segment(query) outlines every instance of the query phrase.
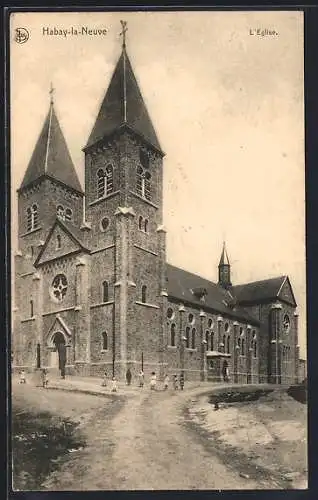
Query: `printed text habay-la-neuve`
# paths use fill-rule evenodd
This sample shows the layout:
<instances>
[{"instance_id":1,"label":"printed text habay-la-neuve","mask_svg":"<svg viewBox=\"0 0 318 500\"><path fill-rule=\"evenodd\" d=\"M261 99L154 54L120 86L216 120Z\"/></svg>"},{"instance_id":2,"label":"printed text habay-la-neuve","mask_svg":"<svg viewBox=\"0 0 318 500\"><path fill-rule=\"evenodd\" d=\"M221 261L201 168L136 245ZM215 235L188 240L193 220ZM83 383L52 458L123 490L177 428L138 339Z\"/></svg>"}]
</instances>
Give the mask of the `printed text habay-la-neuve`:
<instances>
[{"instance_id":1,"label":"printed text habay-la-neuve","mask_svg":"<svg viewBox=\"0 0 318 500\"><path fill-rule=\"evenodd\" d=\"M93 36L105 36L108 32L108 28L92 28L87 26L77 27L71 27L67 28L53 27L43 27L42 32L43 36L63 36L61 37L76 36L86 35Z\"/></svg>"}]
</instances>

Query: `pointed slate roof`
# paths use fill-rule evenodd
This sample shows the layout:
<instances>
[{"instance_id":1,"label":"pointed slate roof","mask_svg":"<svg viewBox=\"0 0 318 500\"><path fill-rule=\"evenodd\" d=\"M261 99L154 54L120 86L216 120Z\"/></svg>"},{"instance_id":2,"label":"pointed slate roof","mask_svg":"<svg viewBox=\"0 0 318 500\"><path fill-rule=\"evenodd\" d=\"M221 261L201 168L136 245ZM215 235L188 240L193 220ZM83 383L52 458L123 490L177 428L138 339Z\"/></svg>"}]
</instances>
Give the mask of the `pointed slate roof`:
<instances>
[{"instance_id":1,"label":"pointed slate roof","mask_svg":"<svg viewBox=\"0 0 318 500\"><path fill-rule=\"evenodd\" d=\"M221 256L219 264L219 267L224 265L228 265L229 266L230 264L228 256L226 249L226 246L224 241L223 243L223 247Z\"/></svg>"},{"instance_id":2,"label":"pointed slate roof","mask_svg":"<svg viewBox=\"0 0 318 500\"><path fill-rule=\"evenodd\" d=\"M282 287L287 278L286 276L280 276L272 278L248 283L234 286L232 289L237 299L240 304L244 304L257 303L262 301L266 301L273 300L279 297Z\"/></svg>"},{"instance_id":3,"label":"pointed slate roof","mask_svg":"<svg viewBox=\"0 0 318 500\"><path fill-rule=\"evenodd\" d=\"M51 102L49 111L46 118L32 155L21 185L20 190L28 186L41 177L46 176L54 179L70 187L80 193L83 193L75 168L73 163L63 134L55 112L53 103Z\"/></svg>"},{"instance_id":4,"label":"pointed slate roof","mask_svg":"<svg viewBox=\"0 0 318 500\"><path fill-rule=\"evenodd\" d=\"M259 321L254 318L242 307L236 305L231 292L213 282L167 263L166 269L167 275L167 282L168 296L177 300L183 303L190 303L195 307L199 307L205 309L210 309L226 316L246 321L258 325ZM205 289L206 293L204 302L202 302L195 292L198 287Z\"/></svg>"},{"instance_id":5,"label":"pointed slate roof","mask_svg":"<svg viewBox=\"0 0 318 500\"><path fill-rule=\"evenodd\" d=\"M162 152L158 139L142 96L127 53L124 46L122 52L111 79L110 83L103 100L94 126L87 143L84 149L94 144L105 137L109 135L122 126L126 126L141 136L153 146L158 151Z\"/></svg>"}]
</instances>

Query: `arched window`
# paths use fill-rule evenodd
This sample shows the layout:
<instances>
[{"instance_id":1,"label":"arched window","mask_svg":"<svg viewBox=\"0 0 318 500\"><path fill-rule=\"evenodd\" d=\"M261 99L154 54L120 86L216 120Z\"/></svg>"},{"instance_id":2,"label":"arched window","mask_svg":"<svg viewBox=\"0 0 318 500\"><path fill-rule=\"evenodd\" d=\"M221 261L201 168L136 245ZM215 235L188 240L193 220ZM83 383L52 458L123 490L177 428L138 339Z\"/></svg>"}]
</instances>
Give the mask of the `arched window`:
<instances>
[{"instance_id":1,"label":"arched window","mask_svg":"<svg viewBox=\"0 0 318 500\"><path fill-rule=\"evenodd\" d=\"M113 166L110 164L108 164L106 168L106 195L108 195L113 192L113 186L114 188L113 181Z\"/></svg>"},{"instance_id":2,"label":"arched window","mask_svg":"<svg viewBox=\"0 0 318 500\"><path fill-rule=\"evenodd\" d=\"M148 221L149 220L145 219L144 224L144 230L147 234L148 230Z\"/></svg>"},{"instance_id":3,"label":"arched window","mask_svg":"<svg viewBox=\"0 0 318 500\"><path fill-rule=\"evenodd\" d=\"M136 192L141 196L147 199L147 200L151 200L151 174L148 172L145 173L142 167L140 165L137 167L136 180Z\"/></svg>"},{"instance_id":4,"label":"arched window","mask_svg":"<svg viewBox=\"0 0 318 500\"><path fill-rule=\"evenodd\" d=\"M143 228L143 217L141 216L139 216L139 220L138 224L139 230L142 230Z\"/></svg>"},{"instance_id":5,"label":"arched window","mask_svg":"<svg viewBox=\"0 0 318 500\"><path fill-rule=\"evenodd\" d=\"M224 335L223 334L222 344L220 345L224 348L224 352L225 350L226 336Z\"/></svg>"},{"instance_id":6,"label":"arched window","mask_svg":"<svg viewBox=\"0 0 318 500\"><path fill-rule=\"evenodd\" d=\"M72 220L72 210L69 208L68 207L65 211L65 220L70 221Z\"/></svg>"},{"instance_id":7,"label":"arched window","mask_svg":"<svg viewBox=\"0 0 318 500\"><path fill-rule=\"evenodd\" d=\"M211 341L210 339L211 345L211 351L215 350L214 349L214 332L211 332Z\"/></svg>"},{"instance_id":8,"label":"arched window","mask_svg":"<svg viewBox=\"0 0 318 500\"><path fill-rule=\"evenodd\" d=\"M65 216L64 207L62 205L58 205L57 208L57 217L62 220L66 219L65 218Z\"/></svg>"},{"instance_id":9,"label":"arched window","mask_svg":"<svg viewBox=\"0 0 318 500\"><path fill-rule=\"evenodd\" d=\"M190 327L186 327L186 336L185 334L186 340L186 348L189 348L190 346Z\"/></svg>"},{"instance_id":10,"label":"arched window","mask_svg":"<svg viewBox=\"0 0 318 500\"><path fill-rule=\"evenodd\" d=\"M108 350L108 336L106 331L105 331L103 332L102 333L102 345L103 345L102 349L104 350Z\"/></svg>"},{"instance_id":11,"label":"arched window","mask_svg":"<svg viewBox=\"0 0 318 500\"><path fill-rule=\"evenodd\" d=\"M137 167L136 186L136 190L139 195L143 196L144 188L144 179L143 170L141 166L139 166Z\"/></svg>"},{"instance_id":12,"label":"arched window","mask_svg":"<svg viewBox=\"0 0 318 500\"><path fill-rule=\"evenodd\" d=\"M56 249L61 249L61 236L58 234L56 238Z\"/></svg>"},{"instance_id":13,"label":"arched window","mask_svg":"<svg viewBox=\"0 0 318 500\"><path fill-rule=\"evenodd\" d=\"M245 356L245 339L243 338L241 342L241 355L244 356Z\"/></svg>"},{"instance_id":14,"label":"arched window","mask_svg":"<svg viewBox=\"0 0 318 500\"><path fill-rule=\"evenodd\" d=\"M103 169L99 169L97 172L97 197L100 198L104 197L106 192L106 178L105 173Z\"/></svg>"},{"instance_id":15,"label":"arched window","mask_svg":"<svg viewBox=\"0 0 318 500\"><path fill-rule=\"evenodd\" d=\"M147 299L147 286L145 285L143 285L141 290L142 294L142 303L146 303Z\"/></svg>"},{"instance_id":16,"label":"arched window","mask_svg":"<svg viewBox=\"0 0 318 500\"><path fill-rule=\"evenodd\" d=\"M241 338L239 336L237 343L237 347L238 347L240 354L241 352Z\"/></svg>"},{"instance_id":17,"label":"arched window","mask_svg":"<svg viewBox=\"0 0 318 500\"><path fill-rule=\"evenodd\" d=\"M27 231L31 231L37 228L38 226L38 208L36 204L33 204L31 207L27 208L26 214L27 216Z\"/></svg>"},{"instance_id":18,"label":"arched window","mask_svg":"<svg viewBox=\"0 0 318 500\"><path fill-rule=\"evenodd\" d=\"M176 344L176 325L173 323L172 325L171 323L170 340L170 344L171 346L175 346Z\"/></svg>"},{"instance_id":19,"label":"arched window","mask_svg":"<svg viewBox=\"0 0 318 500\"><path fill-rule=\"evenodd\" d=\"M35 229L38 227L38 208L36 204L33 204L32 207L32 228Z\"/></svg>"},{"instance_id":20,"label":"arched window","mask_svg":"<svg viewBox=\"0 0 318 500\"><path fill-rule=\"evenodd\" d=\"M34 315L34 305L33 300L30 300L30 317L32 318Z\"/></svg>"},{"instance_id":21,"label":"arched window","mask_svg":"<svg viewBox=\"0 0 318 500\"><path fill-rule=\"evenodd\" d=\"M257 356L257 343L256 338L253 343L253 355L255 359Z\"/></svg>"},{"instance_id":22,"label":"arched window","mask_svg":"<svg viewBox=\"0 0 318 500\"><path fill-rule=\"evenodd\" d=\"M148 172L147 171L145 175L144 192L144 196L147 200L151 200L151 174Z\"/></svg>"},{"instance_id":23,"label":"arched window","mask_svg":"<svg viewBox=\"0 0 318 500\"><path fill-rule=\"evenodd\" d=\"M195 349L196 339L196 330L194 327L192 330L192 341L191 345L192 349Z\"/></svg>"},{"instance_id":24,"label":"arched window","mask_svg":"<svg viewBox=\"0 0 318 500\"><path fill-rule=\"evenodd\" d=\"M28 208L27 211L27 231L31 231L32 229L32 213L31 208Z\"/></svg>"},{"instance_id":25,"label":"arched window","mask_svg":"<svg viewBox=\"0 0 318 500\"><path fill-rule=\"evenodd\" d=\"M230 336L228 336L227 339L226 352L229 353L230 353Z\"/></svg>"},{"instance_id":26,"label":"arched window","mask_svg":"<svg viewBox=\"0 0 318 500\"><path fill-rule=\"evenodd\" d=\"M209 338L210 334L209 330L206 330L205 334L205 338L207 349L208 351L209 347Z\"/></svg>"},{"instance_id":27,"label":"arched window","mask_svg":"<svg viewBox=\"0 0 318 500\"><path fill-rule=\"evenodd\" d=\"M109 298L109 288L107 280L106 282L105 280L102 284L103 298L103 302L108 302Z\"/></svg>"}]
</instances>

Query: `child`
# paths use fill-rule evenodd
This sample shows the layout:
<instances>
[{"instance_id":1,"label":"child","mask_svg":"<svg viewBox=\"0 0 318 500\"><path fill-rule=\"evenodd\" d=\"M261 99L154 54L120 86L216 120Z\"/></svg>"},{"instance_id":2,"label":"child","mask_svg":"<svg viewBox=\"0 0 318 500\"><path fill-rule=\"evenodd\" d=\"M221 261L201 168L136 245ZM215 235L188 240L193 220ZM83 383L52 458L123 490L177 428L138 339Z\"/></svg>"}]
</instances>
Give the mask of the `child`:
<instances>
[{"instance_id":1,"label":"child","mask_svg":"<svg viewBox=\"0 0 318 500\"><path fill-rule=\"evenodd\" d=\"M111 388L111 392L117 392L117 382L115 377L112 377Z\"/></svg>"},{"instance_id":2,"label":"child","mask_svg":"<svg viewBox=\"0 0 318 500\"><path fill-rule=\"evenodd\" d=\"M169 381L169 377L167 373L164 378L164 390L167 390L168 389Z\"/></svg>"},{"instance_id":3,"label":"child","mask_svg":"<svg viewBox=\"0 0 318 500\"><path fill-rule=\"evenodd\" d=\"M156 376L155 372L152 372L151 375L150 384L150 388L151 390L155 390L156 386Z\"/></svg>"},{"instance_id":4,"label":"child","mask_svg":"<svg viewBox=\"0 0 318 500\"><path fill-rule=\"evenodd\" d=\"M47 388L48 384L48 374L46 369L44 367L41 374L42 376L42 384L43 388Z\"/></svg>"},{"instance_id":5,"label":"child","mask_svg":"<svg viewBox=\"0 0 318 500\"><path fill-rule=\"evenodd\" d=\"M26 383L26 379L25 372L24 370L21 370L19 374L20 376L19 384L20 382L20 384L24 384Z\"/></svg>"},{"instance_id":6,"label":"child","mask_svg":"<svg viewBox=\"0 0 318 500\"><path fill-rule=\"evenodd\" d=\"M139 376L139 387L143 388L144 384L144 372L141 370L140 369Z\"/></svg>"},{"instance_id":7,"label":"child","mask_svg":"<svg viewBox=\"0 0 318 500\"><path fill-rule=\"evenodd\" d=\"M107 373L105 370L103 377L102 384L100 384L104 387L108 386L107 385Z\"/></svg>"},{"instance_id":8,"label":"child","mask_svg":"<svg viewBox=\"0 0 318 500\"><path fill-rule=\"evenodd\" d=\"M181 372L180 377L180 389L183 390L184 388L184 374L185 373Z\"/></svg>"}]
</instances>

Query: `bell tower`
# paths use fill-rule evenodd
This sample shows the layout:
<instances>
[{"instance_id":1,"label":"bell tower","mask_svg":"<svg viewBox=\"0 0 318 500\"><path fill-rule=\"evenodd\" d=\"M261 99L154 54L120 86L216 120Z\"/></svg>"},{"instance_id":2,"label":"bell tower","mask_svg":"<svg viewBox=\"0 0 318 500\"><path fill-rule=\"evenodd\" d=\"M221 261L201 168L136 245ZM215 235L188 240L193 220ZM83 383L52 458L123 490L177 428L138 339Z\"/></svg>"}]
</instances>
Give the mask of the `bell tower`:
<instances>
[{"instance_id":1,"label":"bell tower","mask_svg":"<svg viewBox=\"0 0 318 500\"><path fill-rule=\"evenodd\" d=\"M218 284L224 288L228 288L232 286L231 279L231 268L226 248L225 242L223 242L223 246L220 260L218 268L218 273L219 277Z\"/></svg>"},{"instance_id":2,"label":"bell tower","mask_svg":"<svg viewBox=\"0 0 318 500\"><path fill-rule=\"evenodd\" d=\"M140 369L143 352L154 353L144 362L152 363L157 371L162 341L161 315L165 278L165 231L162 224L162 161L164 156L128 56L126 45L126 23L122 21L122 34L123 40L121 52L84 151L85 155L86 220L91 229L88 235L96 264L92 264L92 269L103 269L103 275L110 284L110 293L114 300L113 329L113 348L116 369L121 377L128 367L134 372ZM98 277L91 277L93 291Z\"/></svg>"}]
</instances>

